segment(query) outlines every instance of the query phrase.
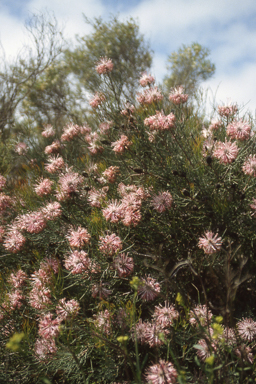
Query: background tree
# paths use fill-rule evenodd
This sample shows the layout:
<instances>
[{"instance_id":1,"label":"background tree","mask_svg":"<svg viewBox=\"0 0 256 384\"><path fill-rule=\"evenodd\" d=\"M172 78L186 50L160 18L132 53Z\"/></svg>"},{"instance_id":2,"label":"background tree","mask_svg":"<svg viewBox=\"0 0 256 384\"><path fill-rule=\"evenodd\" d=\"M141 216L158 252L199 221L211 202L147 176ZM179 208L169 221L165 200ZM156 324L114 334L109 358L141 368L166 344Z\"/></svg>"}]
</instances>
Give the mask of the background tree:
<instances>
[{"instance_id":1,"label":"background tree","mask_svg":"<svg viewBox=\"0 0 256 384\"><path fill-rule=\"evenodd\" d=\"M74 73L77 79L77 89L80 94L88 92L94 93L110 80L102 77L95 70L95 66L101 57L106 57L111 59L114 65L111 80L108 87L108 93L111 88L115 98L119 103L121 99L129 99L134 102L136 92L138 87L137 82L142 72L146 71L150 68L152 61L152 52L149 47L144 38L140 33L138 24L131 18L125 22L119 21L117 17L113 17L107 22L103 22L101 18L96 18L92 20L85 18L86 23L90 24L93 28L93 32L89 35L82 37L77 37L78 47L66 50L65 57L70 66L72 73Z\"/></svg>"},{"instance_id":2,"label":"background tree","mask_svg":"<svg viewBox=\"0 0 256 384\"><path fill-rule=\"evenodd\" d=\"M206 48L197 43L193 43L189 46L184 45L175 52L171 53L168 59L167 71L170 71L170 74L165 76L164 82L164 86L169 92L170 88L182 85L185 87L185 93L191 94L195 92L201 82L206 80L213 76L215 71L215 65L210 61L209 57L210 51Z\"/></svg>"},{"instance_id":3,"label":"background tree","mask_svg":"<svg viewBox=\"0 0 256 384\"><path fill-rule=\"evenodd\" d=\"M15 123L18 114L20 119L19 108L20 104L28 95L30 91L34 86L38 78L46 69L50 67L62 51L63 46L63 42L56 19L49 15L35 15L27 22L26 27L32 42L31 46L24 47L23 50L13 63L8 63L4 58L0 70L0 83L1 87L0 102L0 126L1 140L4 141L13 133L15 133Z\"/></svg>"}]
</instances>

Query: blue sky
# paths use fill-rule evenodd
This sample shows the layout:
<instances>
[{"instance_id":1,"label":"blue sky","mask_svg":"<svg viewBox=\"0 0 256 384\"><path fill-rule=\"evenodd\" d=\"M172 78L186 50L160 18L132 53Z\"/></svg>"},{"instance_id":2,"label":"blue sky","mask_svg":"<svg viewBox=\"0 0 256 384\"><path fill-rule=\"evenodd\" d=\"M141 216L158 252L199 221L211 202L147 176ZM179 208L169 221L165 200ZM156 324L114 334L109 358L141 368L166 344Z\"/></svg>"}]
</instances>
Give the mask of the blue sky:
<instances>
[{"instance_id":1,"label":"blue sky","mask_svg":"<svg viewBox=\"0 0 256 384\"><path fill-rule=\"evenodd\" d=\"M216 75L204 84L205 88L209 87L218 103L230 101L236 102L241 106L246 105L244 110L249 109L254 115L256 107L256 0L120 0L0 0L0 39L5 50L7 57L16 55L26 40L24 32L24 22L31 14L46 10L53 11L60 25L65 25L64 33L67 38L74 39L75 34L83 35L90 32L90 27L83 22L83 13L90 18L102 16L105 21L112 14L119 13L119 19L124 20L131 16L137 20L141 30L154 52L154 60L152 72L160 82L166 73L167 56L172 52L176 50L183 44L190 44L195 41L210 49L211 53L210 60L216 64Z\"/></svg>"}]
</instances>

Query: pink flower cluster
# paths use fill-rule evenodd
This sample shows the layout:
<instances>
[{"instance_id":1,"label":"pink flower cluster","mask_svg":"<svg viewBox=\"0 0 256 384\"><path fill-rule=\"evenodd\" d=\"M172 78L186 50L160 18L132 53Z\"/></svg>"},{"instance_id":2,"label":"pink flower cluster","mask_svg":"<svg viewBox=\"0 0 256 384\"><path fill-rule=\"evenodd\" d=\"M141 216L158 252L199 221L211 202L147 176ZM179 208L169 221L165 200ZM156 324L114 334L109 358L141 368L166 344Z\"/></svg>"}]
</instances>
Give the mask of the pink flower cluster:
<instances>
[{"instance_id":1,"label":"pink flower cluster","mask_svg":"<svg viewBox=\"0 0 256 384\"><path fill-rule=\"evenodd\" d=\"M113 151L116 153L122 153L132 145L132 142L128 140L128 137L124 135L121 135L121 138L117 141L112 143L111 146L113 147Z\"/></svg>"},{"instance_id":2,"label":"pink flower cluster","mask_svg":"<svg viewBox=\"0 0 256 384\"><path fill-rule=\"evenodd\" d=\"M38 211L36 211L21 215L22 216L17 216L15 221L16 223L17 229L25 231L32 234L33 233L37 234L38 233L45 229L47 223L43 214L39 209Z\"/></svg>"},{"instance_id":3,"label":"pink flower cluster","mask_svg":"<svg viewBox=\"0 0 256 384\"><path fill-rule=\"evenodd\" d=\"M114 65L112 61L112 60L105 57L106 58L101 58L96 67L96 71L101 75L101 74L105 74L110 73L113 69Z\"/></svg>"},{"instance_id":4,"label":"pink flower cluster","mask_svg":"<svg viewBox=\"0 0 256 384\"><path fill-rule=\"evenodd\" d=\"M58 316L59 322L68 320L71 318L75 317L78 313L80 309L80 306L77 300L72 299L68 301L66 301L66 298L62 298L64 299L60 299L58 304L56 308L56 312Z\"/></svg>"},{"instance_id":5,"label":"pink flower cluster","mask_svg":"<svg viewBox=\"0 0 256 384\"><path fill-rule=\"evenodd\" d=\"M100 144L99 138L100 140L100 138L97 132L93 132L90 134L86 135L86 141L88 142L89 146L88 148L91 154L95 155L96 154L103 151L103 147Z\"/></svg>"},{"instance_id":6,"label":"pink flower cluster","mask_svg":"<svg viewBox=\"0 0 256 384\"><path fill-rule=\"evenodd\" d=\"M256 322L251 319L252 318L248 318L244 319L244 317L242 320L237 323L237 328L239 335L243 340L248 341L250 342L256 338Z\"/></svg>"},{"instance_id":7,"label":"pink flower cluster","mask_svg":"<svg viewBox=\"0 0 256 384\"><path fill-rule=\"evenodd\" d=\"M60 217L62 213L61 204L58 202L51 202L47 204L41 210L45 219L46 220L50 220L48 221L54 220L59 217Z\"/></svg>"},{"instance_id":8,"label":"pink flower cluster","mask_svg":"<svg viewBox=\"0 0 256 384\"><path fill-rule=\"evenodd\" d=\"M0 193L0 212L2 212L6 210L8 208L12 207L13 203L13 201L11 197L1 192Z\"/></svg>"},{"instance_id":9,"label":"pink flower cluster","mask_svg":"<svg viewBox=\"0 0 256 384\"><path fill-rule=\"evenodd\" d=\"M93 315L94 321L94 325L97 330L98 331L107 335L110 335L111 331L111 317L110 313L107 309L104 311L100 311L97 315Z\"/></svg>"},{"instance_id":10,"label":"pink flower cluster","mask_svg":"<svg viewBox=\"0 0 256 384\"><path fill-rule=\"evenodd\" d=\"M157 111L156 114L145 119L144 122L145 126L150 126L148 127L152 130L168 130L175 127L175 124L174 124L176 120L175 115L172 113L166 116L164 115L163 111L161 112Z\"/></svg>"},{"instance_id":11,"label":"pink flower cluster","mask_svg":"<svg viewBox=\"0 0 256 384\"><path fill-rule=\"evenodd\" d=\"M134 267L134 263L133 258L128 256L128 254L122 253L115 258L114 263L114 267L117 271L119 277L126 277L130 275L133 271Z\"/></svg>"},{"instance_id":12,"label":"pink flower cluster","mask_svg":"<svg viewBox=\"0 0 256 384\"><path fill-rule=\"evenodd\" d=\"M199 304L191 310L190 309L189 316L189 321L191 325L195 326L199 326L199 325L203 327L207 326L211 321L213 315L209 308L205 305L203 305Z\"/></svg>"},{"instance_id":13,"label":"pink flower cluster","mask_svg":"<svg viewBox=\"0 0 256 384\"><path fill-rule=\"evenodd\" d=\"M5 235L3 245L6 250L12 253L16 253L21 250L26 241L25 237L22 234L17 228L16 226L12 226L8 227L8 230Z\"/></svg>"},{"instance_id":14,"label":"pink flower cluster","mask_svg":"<svg viewBox=\"0 0 256 384\"><path fill-rule=\"evenodd\" d=\"M40 318L39 323L39 332L38 330L39 337L36 342L34 349L35 355L38 360L43 361L49 358L57 352L56 341L55 343L55 338L59 336L60 330L60 325L61 319L57 318L53 319L53 315L51 313L47 313L42 317Z\"/></svg>"},{"instance_id":15,"label":"pink flower cluster","mask_svg":"<svg viewBox=\"0 0 256 384\"><path fill-rule=\"evenodd\" d=\"M80 188L83 183L83 177L76 172L74 172L70 169L69 168L66 172L59 177L59 187L56 193L57 198L59 201L66 200L72 196L74 194L78 193Z\"/></svg>"},{"instance_id":16,"label":"pink flower cluster","mask_svg":"<svg viewBox=\"0 0 256 384\"><path fill-rule=\"evenodd\" d=\"M238 112L238 108L237 105L233 104L228 104L230 105L222 106L218 106L218 111L219 115L223 117L228 117L226 118L233 116Z\"/></svg>"},{"instance_id":17,"label":"pink flower cluster","mask_svg":"<svg viewBox=\"0 0 256 384\"><path fill-rule=\"evenodd\" d=\"M87 253L83 251L78 251L76 250L68 255L65 259L64 264L66 269L71 271L72 274L80 274L88 271L90 264L90 260Z\"/></svg>"},{"instance_id":18,"label":"pink flower cluster","mask_svg":"<svg viewBox=\"0 0 256 384\"><path fill-rule=\"evenodd\" d=\"M130 116L135 112L135 108L134 105L133 105L128 102L126 102L125 107L120 113L121 113L121 115L129 117Z\"/></svg>"},{"instance_id":19,"label":"pink flower cluster","mask_svg":"<svg viewBox=\"0 0 256 384\"><path fill-rule=\"evenodd\" d=\"M222 125L222 121L215 119L214 118L211 122L211 124L209 126L209 130L210 132L215 131L217 131Z\"/></svg>"},{"instance_id":20,"label":"pink flower cluster","mask_svg":"<svg viewBox=\"0 0 256 384\"><path fill-rule=\"evenodd\" d=\"M155 299L158 295L160 292L160 284L153 278L149 276L145 277L147 278L142 278L140 284L138 288L138 293L142 300L145 301L151 301Z\"/></svg>"},{"instance_id":21,"label":"pink flower cluster","mask_svg":"<svg viewBox=\"0 0 256 384\"><path fill-rule=\"evenodd\" d=\"M65 237L68 239L69 243L72 248L81 248L85 245L88 244L91 237L87 230L88 229L82 228L80 225L77 230L74 230L74 228L72 228L69 230L69 234Z\"/></svg>"},{"instance_id":22,"label":"pink flower cluster","mask_svg":"<svg viewBox=\"0 0 256 384\"><path fill-rule=\"evenodd\" d=\"M90 101L89 104L90 104L92 108L96 108L100 105L106 100L106 96L105 98L104 94L100 93L100 94L96 92L96 93Z\"/></svg>"},{"instance_id":23,"label":"pink flower cluster","mask_svg":"<svg viewBox=\"0 0 256 384\"><path fill-rule=\"evenodd\" d=\"M109 187L104 187L100 190L98 190L94 188L88 191L88 201L91 206L94 207L100 208L107 195L107 189L105 189Z\"/></svg>"},{"instance_id":24,"label":"pink flower cluster","mask_svg":"<svg viewBox=\"0 0 256 384\"><path fill-rule=\"evenodd\" d=\"M213 342L211 342L208 338L207 341L204 339L200 339L198 342L200 349L197 350L197 354L201 361L204 361L214 353L217 349L217 345Z\"/></svg>"},{"instance_id":25,"label":"pink flower cluster","mask_svg":"<svg viewBox=\"0 0 256 384\"><path fill-rule=\"evenodd\" d=\"M203 249L206 254L213 254L217 252L221 249L222 244L222 240L221 237L218 237L218 233L216 234L215 234L211 231L206 231L204 235L205 236L203 236L199 238L198 247L202 249Z\"/></svg>"},{"instance_id":26,"label":"pink flower cluster","mask_svg":"<svg viewBox=\"0 0 256 384\"><path fill-rule=\"evenodd\" d=\"M143 105L148 104L157 103L155 102L161 101L163 100L163 96L157 87L152 87L154 88L145 89L143 92L139 93L138 92L137 98L138 102Z\"/></svg>"},{"instance_id":27,"label":"pink flower cluster","mask_svg":"<svg viewBox=\"0 0 256 384\"><path fill-rule=\"evenodd\" d=\"M101 270L100 269L99 265L94 262L89 258L87 253L83 251L79 251L75 250L75 251L66 256L65 259L64 264L66 269L71 271L72 274L80 274L85 273L83 274L87 275L90 273L97 273Z\"/></svg>"},{"instance_id":28,"label":"pink flower cluster","mask_svg":"<svg viewBox=\"0 0 256 384\"><path fill-rule=\"evenodd\" d=\"M22 269L18 270L16 274L12 273L11 274L8 280L8 281L14 288L18 288L22 287L25 283L27 278L27 274L23 271L21 270Z\"/></svg>"},{"instance_id":29,"label":"pink flower cluster","mask_svg":"<svg viewBox=\"0 0 256 384\"><path fill-rule=\"evenodd\" d=\"M235 120L233 121L229 124L228 125L226 129L227 133L227 135L231 137L231 139L235 139L243 141L249 139L251 134L251 126L247 123L242 121L242 119L238 120Z\"/></svg>"},{"instance_id":30,"label":"pink flower cluster","mask_svg":"<svg viewBox=\"0 0 256 384\"><path fill-rule=\"evenodd\" d=\"M111 127L112 127L113 123L112 121L104 121L106 122L102 122L99 126L99 129L102 135L103 134L108 134Z\"/></svg>"},{"instance_id":31,"label":"pink flower cluster","mask_svg":"<svg viewBox=\"0 0 256 384\"><path fill-rule=\"evenodd\" d=\"M50 313L48 313L42 317L39 321L39 330L38 332L39 336L43 338L43 339L50 340L58 336L59 334L59 329L60 323L59 319L53 319L53 315Z\"/></svg>"},{"instance_id":32,"label":"pink flower cluster","mask_svg":"<svg viewBox=\"0 0 256 384\"><path fill-rule=\"evenodd\" d=\"M174 88L171 91L170 96L169 94L169 99L173 104L178 105L182 104L186 102L188 98L188 94L184 94L184 88L181 86Z\"/></svg>"},{"instance_id":33,"label":"pink flower cluster","mask_svg":"<svg viewBox=\"0 0 256 384\"><path fill-rule=\"evenodd\" d=\"M243 172L247 175L251 176L256 177L256 155L248 155L250 156L246 159L242 168Z\"/></svg>"},{"instance_id":34,"label":"pink flower cluster","mask_svg":"<svg viewBox=\"0 0 256 384\"><path fill-rule=\"evenodd\" d=\"M236 159L238 155L239 149L235 143L230 142L225 139L225 142L217 142L216 145L213 155L214 157L220 160L220 163L225 164L230 164Z\"/></svg>"},{"instance_id":35,"label":"pink flower cluster","mask_svg":"<svg viewBox=\"0 0 256 384\"><path fill-rule=\"evenodd\" d=\"M34 352L36 357L39 361L44 361L51 357L52 355L56 354L57 350L57 347L54 339L50 339L38 338L36 341L34 348Z\"/></svg>"},{"instance_id":36,"label":"pink flower cluster","mask_svg":"<svg viewBox=\"0 0 256 384\"><path fill-rule=\"evenodd\" d=\"M23 142L19 142L16 146L15 148L15 152L19 155L22 156L20 155L25 155L27 153L28 149L28 148L27 144Z\"/></svg>"},{"instance_id":37,"label":"pink flower cluster","mask_svg":"<svg viewBox=\"0 0 256 384\"><path fill-rule=\"evenodd\" d=\"M65 164L63 159L61 156L57 155L56 157L53 156L48 158L48 164L46 164L45 168L48 172L52 174L61 171L65 166Z\"/></svg>"},{"instance_id":38,"label":"pink flower cluster","mask_svg":"<svg viewBox=\"0 0 256 384\"><path fill-rule=\"evenodd\" d=\"M139 81L141 86L144 87L148 86L155 83L155 78L150 74L146 74L148 73L144 72L141 77Z\"/></svg>"},{"instance_id":39,"label":"pink flower cluster","mask_svg":"<svg viewBox=\"0 0 256 384\"><path fill-rule=\"evenodd\" d=\"M140 222L141 218L141 214L140 209L141 211L142 200L146 198L145 192L142 188L138 188L135 186L126 186L122 183L120 183L118 188L119 192L122 196L121 202L117 202L116 200L112 200L108 206L102 210L103 215L107 221L111 221L112 223L116 223L122 221L125 226L132 226L130 225L136 226Z\"/></svg>"},{"instance_id":40,"label":"pink flower cluster","mask_svg":"<svg viewBox=\"0 0 256 384\"><path fill-rule=\"evenodd\" d=\"M108 182L113 183L116 181L116 177L119 172L119 167L117 166L110 166L110 167L106 169L103 173L103 175L107 180Z\"/></svg>"},{"instance_id":41,"label":"pink flower cluster","mask_svg":"<svg viewBox=\"0 0 256 384\"><path fill-rule=\"evenodd\" d=\"M6 178L4 176L0 175L0 191L5 187L6 183Z\"/></svg>"},{"instance_id":42,"label":"pink flower cluster","mask_svg":"<svg viewBox=\"0 0 256 384\"><path fill-rule=\"evenodd\" d=\"M51 145L45 147L44 153L45 152L47 154L54 154L59 152L61 147L60 141L59 140L55 140Z\"/></svg>"},{"instance_id":43,"label":"pink flower cluster","mask_svg":"<svg viewBox=\"0 0 256 384\"><path fill-rule=\"evenodd\" d=\"M148 368L147 368L145 376L146 382L152 384L172 384L176 383L176 380L178 376L178 373L171 362L167 362L164 360L159 359L159 363L155 364L154 364Z\"/></svg>"},{"instance_id":44,"label":"pink flower cluster","mask_svg":"<svg viewBox=\"0 0 256 384\"><path fill-rule=\"evenodd\" d=\"M78 125L71 123L67 125L67 126L63 128L63 134L61 136L61 141L71 141L74 137L78 136L81 132L80 127Z\"/></svg>"},{"instance_id":45,"label":"pink flower cluster","mask_svg":"<svg viewBox=\"0 0 256 384\"><path fill-rule=\"evenodd\" d=\"M15 311L13 310L18 309L22 306L25 297L23 294L21 289L23 285L24 285L27 278L27 276L25 272L21 270L19 270L16 274L12 273L8 279L8 281L11 286L11 290L7 294L5 298L4 302L2 302L1 307L5 310L0 312L0 319L1 319L7 314L11 311Z\"/></svg>"},{"instance_id":46,"label":"pink flower cluster","mask_svg":"<svg viewBox=\"0 0 256 384\"><path fill-rule=\"evenodd\" d=\"M45 259L40 265L40 269L34 272L31 276L31 281L32 289L29 294L29 301L31 306L36 309L41 310L45 309L49 305L51 304L51 292L49 287L52 282L53 278L53 274L58 273L59 268L59 264L57 260L49 258L51 259Z\"/></svg>"},{"instance_id":47,"label":"pink flower cluster","mask_svg":"<svg viewBox=\"0 0 256 384\"><path fill-rule=\"evenodd\" d=\"M178 319L179 315L179 313L175 308L172 304L171 306L166 300L164 308L160 303L160 305L155 307L153 315L154 323L158 326L162 327L163 328L167 328L173 325L173 322Z\"/></svg>"},{"instance_id":48,"label":"pink flower cluster","mask_svg":"<svg viewBox=\"0 0 256 384\"><path fill-rule=\"evenodd\" d=\"M13 311L16 309L20 309L22 305L22 303L25 298L20 289L14 289L6 295L6 299L5 300L3 304L2 302L2 307L4 308L6 312Z\"/></svg>"},{"instance_id":49,"label":"pink flower cluster","mask_svg":"<svg viewBox=\"0 0 256 384\"><path fill-rule=\"evenodd\" d=\"M55 135L55 131L52 126L52 125L49 124L45 126L43 131L42 132L42 136L46 138L47 138L51 137Z\"/></svg>"},{"instance_id":50,"label":"pink flower cluster","mask_svg":"<svg viewBox=\"0 0 256 384\"><path fill-rule=\"evenodd\" d=\"M160 213L161 213L165 212L166 208L168 210L171 208L173 200L172 196L168 191L166 192L159 192L158 195L154 195L152 199L151 204L156 211Z\"/></svg>"},{"instance_id":51,"label":"pink flower cluster","mask_svg":"<svg viewBox=\"0 0 256 384\"><path fill-rule=\"evenodd\" d=\"M34 189L37 195L41 197L42 197L51 193L52 186L54 182L47 178L43 178L41 177L37 182L37 183L34 187Z\"/></svg>"},{"instance_id":52,"label":"pink flower cluster","mask_svg":"<svg viewBox=\"0 0 256 384\"><path fill-rule=\"evenodd\" d=\"M164 344L164 342L165 336L169 334L169 330L153 323L151 323L148 321L144 322L140 319L138 323L137 323L135 327L137 340L142 344L148 344L151 348L154 347L158 347ZM132 336L134 340L135 332L133 332Z\"/></svg>"},{"instance_id":53,"label":"pink flower cluster","mask_svg":"<svg viewBox=\"0 0 256 384\"><path fill-rule=\"evenodd\" d=\"M106 235L105 237L100 236L99 241L100 239L99 245L99 249L104 255L108 256L112 256L121 250L122 250L122 242L120 238L114 233L110 235Z\"/></svg>"}]
</instances>

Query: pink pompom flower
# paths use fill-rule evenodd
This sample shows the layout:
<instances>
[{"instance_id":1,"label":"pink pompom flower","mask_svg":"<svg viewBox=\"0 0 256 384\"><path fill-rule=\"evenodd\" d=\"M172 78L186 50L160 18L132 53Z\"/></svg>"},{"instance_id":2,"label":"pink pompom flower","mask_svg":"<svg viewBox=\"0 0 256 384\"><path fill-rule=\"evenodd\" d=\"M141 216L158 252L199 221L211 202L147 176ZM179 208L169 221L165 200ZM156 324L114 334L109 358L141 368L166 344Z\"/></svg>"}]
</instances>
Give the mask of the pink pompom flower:
<instances>
[{"instance_id":1,"label":"pink pompom flower","mask_svg":"<svg viewBox=\"0 0 256 384\"><path fill-rule=\"evenodd\" d=\"M106 169L103 173L103 175L107 180L108 182L113 183L115 182L117 174L119 173L119 167L117 166L110 166L110 167Z\"/></svg>"},{"instance_id":2,"label":"pink pompom flower","mask_svg":"<svg viewBox=\"0 0 256 384\"><path fill-rule=\"evenodd\" d=\"M15 148L15 152L19 155L22 156L20 155L25 155L27 153L28 149L28 148L27 144L23 142L19 142L16 146Z\"/></svg>"},{"instance_id":3,"label":"pink pompom flower","mask_svg":"<svg viewBox=\"0 0 256 384\"><path fill-rule=\"evenodd\" d=\"M164 115L163 111L161 112L157 111L156 114L145 119L144 122L145 126L150 126L148 127L152 130L160 130L158 131L170 130L170 129L175 127L175 123L176 119L174 114L172 113L166 116Z\"/></svg>"},{"instance_id":4,"label":"pink pompom flower","mask_svg":"<svg viewBox=\"0 0 256 384\"><path fill-rule=\"evenodd\" d=\"M238 108L236 104L228 104L230 105L222 106L218 106L218 112L220 116L225 117L231 117L235 115L238 111Z\"/></svg>"},{"instance_id":5,"label":"pink pompom flower","mask_svg":"<svg viewBox=\"0 0 256 384\"><path fill-rule=\"evenodd\" d=\"M220 163L225 164L231 164L237 157L239 150L239 149L235 143L230 142L225 140L225 142L218 142L216 143L216 147L213 153L213 156L221 161L220 162Z\"/></svg>"},{"instance_id":6,"label":"pink pompom flower","mask_svg":"<svg viewBox=\"0 0 256 384\"><path fill-rule=\"evenodd\" d=\"M228 134L231 138L232 139L236 139L242 141L249 139L251 134L251 126L247 123L242 121L242 119L238 120L235 120L229 124L228 125L226 131L227 129L227 136Z\"/></svg>"},{"instance_id":7,"label":"pink pompom flower","mask_svg":"<svg viewBox=\"0 0 256 384\"><path fill-rule=\"evenodd\" d=\"M21 250L26 241L25 237L23 236L19 230L15 227L10 227L8 231L5 236L3 245L6 250L13 253L16 253Z\"/></svg>"},{"instance_id":8,"label":"pink pompom flower","mask_svg":"<svg viewBox=\"0 0 256 384\"><path fill-rule=\"evenodd\" d=\"M152 384L172 384L176 383L176 380L178 376L177 370L176 370L171 362L167 362L163 360L160 360L158 364L155 364L147 368L145 376L146 382Z\"/></svg>"},{"instance_id":9,"label":"pink pompom flower","mask_svg":"<svg viewBox=\"0 0 256 384\"><path fill-rule=\"evenodd\" d=\"M138 288L138 293L142 300L145 301L151 301L155 299L158 295L160 292L160 286L158 282L153 278L149 276L141 279L141 282Z\"/></svg>"},{"instance_id":10,"label":"pink pompom flower","mask_svg":"<svg viewBox=\"0 0 256 384\"><path fill-rule=\"evenodd\" d=\"M91 236L86 229L79 226L77 230L74 230L72 227L69 232L69 234L65 237L68 239L69 243L72 248L81 248L85 245L88 244L91 237Z\"/></svg>"},{"instance_id":11,"label":"pink pompom flower","mask_svg":"<svg viewBox=\"0 0 256 384\"><path fill-rule=\"evenodd\" d=\"M90 104L92 108L96 108L103 103L106 99L105 95L101 93L97 93L96 91L96 93L90 101L89 104Z\"/></svg>"},{"instance_id":12,"label":"pink pompom flower","mask_svg":"<svg viewBox=\"0 0 256 384\"><path fill-rule=\"evenodd\" d=\"M218 237L218 233L216 234L215 234L211 231L206 231L204 235L205 236L203 236L199 238L198 247L202 249L203 249L206 254L213 254L217 252L221 249L222 244L222 240L221 237Z\"/></svg>"},{"instance_id":13,"label":"pink pompom flower","mask_svg":"<svg viewBox=\"0 0 256 384\"><path fill-rule=\"evenodd\" d=\"M71 141L74 137L78 136L81 132L80 127L78 125L71 123L66 126L65 126L63 130L63 134L61 136L61 141Z\"/></svg>"},{"instance_id":14,"label":"pink pompom flower","mask_svg":"<svg viewBox=\"0 0 256 384\"><path fill-rule=\"evenodd\" d=\"M188 99L188 94L184 94L184 90L183 86L178 86L180 87L173 88L171 91L170 96L169 94L169 99L173 104L178 105L185 103Z\"/></svg>"},{"instance_id":15,"label":"pink pompom flower","mask_svg":"<svg viewBox=\"0 0 256 384\"><path fill-rule=\"evenodd\" d=\"M144 72L141 77L139 81L141 86L143 87L147 87L145 86L153 84L155 83L155 78L150 74L146 74L148 73Z\"/></svg>"},{"instance_id":16,"label":"pink pompom flower","mask_svg":"<svg viewBox=\"0 0 256 384\"><path fill-rule=\"evenodd\" d=\"M110 256L112 256L122 249L122 242L120 238L114 233L110 235L106 235L105 237L100 236L99 240L100 240L99 246L99 250L105 255Z\"/></svg>"},{"instance_id":17,"label":"pink pompom flower","mask_svg":"<svg viewBox=\"0 0 256 384\"><path fill-rule=\"evenodd\" d=\"M256 322L254 321L250 318L245 318L237 323L238 334L239 334L241 338L245 340L250 342L251 341L256 337Z\"/></svg>"},{"instance_id":18,"label":"pink pompom flower","mask_svg":"<svg viewBox=\"0 0 256 384\"><path fill-rule=\"evenodd\" d=\"M52 126L52 125L49 124L45 126L43 131L42 132L42 136L46 138L47 138L51 137L55 135L55 131Z\"/></svg>"},{"instance_id":19,"label":"pink pompom flower","mask_svg":"<svg viewBox=\"0 0 256 384\"><path fill-rule=\"evenodd\" d=\"M50 313L49 313L44 316L44 317L40 319L39 324L39 329L38 334L43 338L49 340L58 336L59 334L59 328L60 324L59 319L53 319L53 315Z\"/></svg>"},{"instance_id":20,"label":"pink pompom flower","mask_svg":"<svg viewBox=\"0 0 256 384\"><path fill-rule=\"evenodd\" d=\"M0 192L5 186L6 182L6 178L4 176L0 175Z\"/></svg>"},{"instance_id":21,"label":"pink pompom flower","mask_svg":"<svg viewBox=\"0 0 256 384\"><path fill-rule=\"evenodd\" d=\"M45 169L50 173L52 174L60 171L64 168L65 164L63 159L61 156L57 155L56 157L53 156L48 158L48 164L45 165Z\"/></svg>"},{"instance_id":22,"label":"pink pompom flower","mask_svg":"<svg viewBox=\"0 0 256 384\"><path fill-rule=\"evenodd\" d=\"M248 155L250 156L246 159L242 168L243 172L247 175L251 176L256 177L256 155Z\"/></svg>"},{"instance_id":23,"label":"pink pompom flower","mask_svg":"<svg viewBox=\"0 0 256 384\"><path fill-rule=\"evenodd\" d=\"M84 272L87 273L90 266L90 260L87 253L83 251L75 251L66 256L64 263L66 269L70 270L72 274L80 274Z\"/></svg>"},{"instance_id":24,"label":"pink pompom flower","mask_svg":"<svg viewBox=\"0 0 256 384\"><path fill-rule=\"evenodd\" d=\"M51 154L58 153L61 147L60 141L59 140L55 140L51 145L45 147L44 153L45 152L47 154Z\"/></svg>"},{"instance_id":25,"label":"pink pompom flower","mask_svg":"<svg viewBox=\"0 0 256 384\"><path fill-rule=\"evenodd\" d=\"M119 277L126 277L130 275L133 271L134 267L134 262L132 257L128 257L128 254L122 253L118 255L114 261L114 267L117 271Z\"/></svg>"},{"instance_id":26,"label":"pink pompom flower","mask_svg":"<svg viewBox=\"0 0 256 384\"><path fill-rule=\"evenodd\" d=\"M154 88L145 89L143 92L139 93L138 92L137 98L138 102L143 105L147 104L151 104L155 102L161 101L163 100L163 96L160 91L157 87L152 87Z\"/></svg>"},{"instance_id":27,"label":"pink pompom flower","mask_svg":"<svg viewBox=\"0 0 256 384\"><path fill-rule=\"evenodd\" d=\"M55 220L56 218L61 216L62 212L61 208L61 204L58 202L51 202L47 204L46 204L44 208L41 210L45 219L51 221L51 220Z\"/></svg>"},{"instance_id":28,"label":"pink pompom flower","mask_svg":"<svg viewBox=\"0 0 256 384\"><path fill-rule=\"evenodd\" d=\"M106 57L102 57L99 61L96 67L96 70L100 75L109 73L113 70L114 66L114 65L111 59L109 59Z\"/></svg>"},{"instance_id":29,"label":"pink pompom flower","mask_svg":"<svg viewBox=\"0 0 256 384\"><path fill-rule=\"evenodd\" d=\"M121 138L117 141L112 143L111 146L113 147L113 151L116 153L122 153L132 145L132 142L127 139L129 138L125 135L121 135Z\"/></svg>"},{"instance_id":30,"label":"pink pompom flower","mask_svg":"<svg viewBox=\"0 0 256 384\"><path fill-rule=\"evenodd\" d=\"M47 178L40 178L37 182L37 183L34 187L34 189L37 195L41 197L42 197L51 193L51 191L53 183L54 182Z\"/></svg>"},{"instance_id":31,"label":"pink pompom flower","mask_svg":"<svg viewBox=\"0 0 256 384\"><path fill-rule=\"evenodd\" d=\"M67 320L76 316L78 313L80 309L80 306L77 300L73 299L66 301L66 298L62 298L64 299L60 299L58 304L56 308L56 313L58 316L58 318L57 318L60 322L63 321Z\"/></svg>"},{"instance_id":32,"label":"pink pompom flower","mask_svg":"<svg viewBox=\"0 0 256 384\"><path fill-rule=\"evenodd\" d=\"M168 192L159 192L159 194L158 195L154 195L152 199L151 204L156 211L160 213L163 213L166 209L170 209L172 205L173 199L171 194L167 191Z\"/></svg>"}]
</instances>

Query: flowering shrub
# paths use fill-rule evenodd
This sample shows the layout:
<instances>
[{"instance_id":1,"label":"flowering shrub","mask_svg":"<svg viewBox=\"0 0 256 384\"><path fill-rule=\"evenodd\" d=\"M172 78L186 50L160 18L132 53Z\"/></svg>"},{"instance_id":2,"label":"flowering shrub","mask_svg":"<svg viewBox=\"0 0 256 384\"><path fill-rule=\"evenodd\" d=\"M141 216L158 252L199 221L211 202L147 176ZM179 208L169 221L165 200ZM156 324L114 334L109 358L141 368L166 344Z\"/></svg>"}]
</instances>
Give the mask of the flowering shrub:
<instances>
[{"instance_id":1,"label":"flowering shrub","mask_svg":"<svg viewBox=\"0 0 256 384\"><path fill-rule=\"evenodd\" d=\"M139 82L145 90L137 96L138 104L125 103L117 108L119 100L110 101L118 84L110 81L114 67L111 59L101 58L96 67L97 74L106 79L103 89L98 89L89 104L90 125L67 124L60 133L47 125L42 132L45 148L37 157L43 156L42 169L30 163L25 186L10 188L7 181L9 175L0 175L0 234L1 264L0 341L2 361L9 362L1 378L4 383L13 381L17 365L21 383L45 381L69 383L190 383L249 382L255 378L256 309L255 305L256 245L255 221L256 201L256 145L253 127L240 113L236 105L218 107L219 117L206 122L195 112L181 86L172 90L168 100L164 100L151 75L143 74ZM17 156L30 158L30 147L21 142L14 147ZM109 97L107 85L112 88Z\"/></svg>"}]
</instances>

